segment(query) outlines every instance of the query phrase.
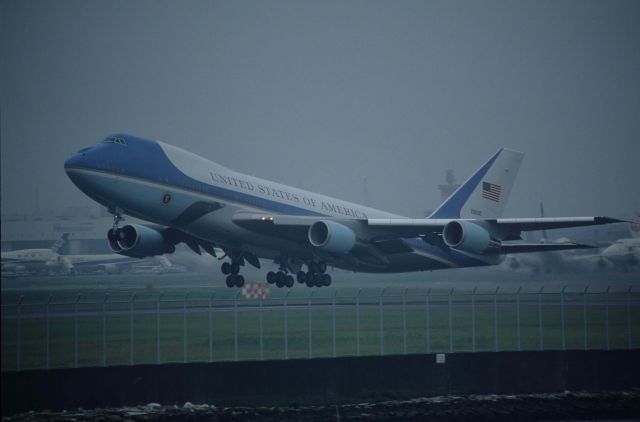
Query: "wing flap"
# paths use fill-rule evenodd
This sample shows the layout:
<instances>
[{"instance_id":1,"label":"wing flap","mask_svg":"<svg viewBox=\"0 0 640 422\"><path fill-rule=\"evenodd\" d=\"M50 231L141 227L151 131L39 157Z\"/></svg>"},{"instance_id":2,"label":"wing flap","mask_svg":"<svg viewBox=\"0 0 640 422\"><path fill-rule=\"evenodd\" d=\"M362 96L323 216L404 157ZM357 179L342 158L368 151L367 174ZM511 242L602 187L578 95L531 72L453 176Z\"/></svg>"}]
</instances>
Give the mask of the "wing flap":
<instances>
[{"instance_id":1,"label":"wing flap","mask_svg":"<svg viewBox=\"0 0 640 422\"><path fill-rule=\"evenodd\" d=\"M626 221L607 217L595 217L533 218L510 218L488 219L460 219L456 221L467 221L479 224L488 229L500 239L505 240L519 239L521 231L534 231L546 229L551 229L598 225L616 223ZM441 233L447 223L455 219L386 219L370 219L366 220L368 226L388 233L392 233L402 237L417 237L428 238L433 234Z\"/></svg>"},{"instance_id":2,"label":"wing flap","mask_svg":"<svg viewBox=\"0 0 640 422\"><path fill-rule=\"evenodd\" d=\"M503 244L496 252L503 254L525 253L534 252L540 252L564 250L579 249L592 249L594 246L573 243L551 244L527 244L520 243L516 244Z\"/></svg>"},{"instance_id":3,"label":"wing flap","mask_svg":"<svg viewBox=\"0 0 640 422\"><path fill-rule=\"evenodd\" d=\"M624 222L626 221L607 217L589 216L591 217L571 217L549 218L501 218L493 220L498 226L511 229L510 231L535 231L547 229L568 228L572 227L598 225Z\"/></svg>"}]
</instances>

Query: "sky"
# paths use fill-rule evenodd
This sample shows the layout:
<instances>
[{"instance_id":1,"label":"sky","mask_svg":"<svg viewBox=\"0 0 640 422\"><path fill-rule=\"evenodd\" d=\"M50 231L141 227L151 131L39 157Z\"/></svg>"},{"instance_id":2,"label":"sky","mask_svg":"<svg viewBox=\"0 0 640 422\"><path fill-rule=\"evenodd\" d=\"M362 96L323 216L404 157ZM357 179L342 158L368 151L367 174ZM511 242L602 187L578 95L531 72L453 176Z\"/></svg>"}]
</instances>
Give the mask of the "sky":
<instances>
[{"instance_id":1,"label":"sky","mask_svg":"<svg viewBox=\"0 0 640 422\"><path fill-rule=\"evenodd\" d=\"M629 218L640 206L640 1L374 1L92 1L0 0L0 66L1 206L3 215L92 204L66 177L62 162L74 152L112 133L128 133L159 140L187 149L234 170L362 204L366 177L369 206L417 218L440 203L437 185L444 182L445 169L453 169L461 182L502 146L525 152L525 158L504 216L537 217L541 200L548 216L602 215Z\"/></svg>"}]
</instances>

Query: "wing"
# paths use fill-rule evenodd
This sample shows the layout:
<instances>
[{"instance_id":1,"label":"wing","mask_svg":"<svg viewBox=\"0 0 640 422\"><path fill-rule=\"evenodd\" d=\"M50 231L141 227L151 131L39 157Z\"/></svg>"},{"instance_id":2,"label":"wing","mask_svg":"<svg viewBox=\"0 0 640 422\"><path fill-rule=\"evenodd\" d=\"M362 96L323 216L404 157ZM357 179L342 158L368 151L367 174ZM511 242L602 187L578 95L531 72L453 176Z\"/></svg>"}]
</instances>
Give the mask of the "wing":
<instances>
[{"instance_id":1,"label":"wing","mask_svg":"<svg viewBox=\"0 0 640 422\"><path fill-rule=\"evenodd\" d=\"M415 219L399 218L369 219L339 219L330 217L300 216L239 212L232 218L235 223L253 231L307 244L311 226L320 221L336 223L351 230L362 246L375 250L375 253L384 255L412 251L410 244L402 239L419 238L432 245L447 249L452 247L469 252L490 255L512 253L535 252L557 250L590 248L591 246L573 243L547 244L503 243L505 241L521 240L521 232L528 231L608 224L624 221L607 217L530 218L470 219ZM460 242L444 238L443 234L449 226L460 231ZM486 238L486 244L477 243ZM465 235L469 242L464 244Z\"/></svg>"},{"instance_id":2,"label":"wing","mask_svg":"<svg viewBox=\"0 0 640 422\"><path fill-rule=\"evenodd\" d=\"M405 237L423 237L426 233L441 234L447 224L453 221L464 221L476 224L488 229L497 240L516 240L521 238L521 232L584 226L588 226L617 223L626 221L607 217L592 217L531 218L509 218L487 219L462 219L458 220L446 219L368 219L366 225Z\"/></svg>"}]
</instances>

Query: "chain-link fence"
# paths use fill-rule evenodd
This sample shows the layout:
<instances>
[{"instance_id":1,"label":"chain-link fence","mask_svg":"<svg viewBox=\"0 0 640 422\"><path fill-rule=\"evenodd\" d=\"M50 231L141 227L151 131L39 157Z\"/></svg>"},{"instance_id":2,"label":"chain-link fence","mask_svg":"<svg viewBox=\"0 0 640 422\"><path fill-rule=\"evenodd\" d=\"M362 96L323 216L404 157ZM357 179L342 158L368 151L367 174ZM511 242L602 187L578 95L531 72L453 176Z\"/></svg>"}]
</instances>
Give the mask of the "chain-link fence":
<instances>
[{"instance_id":1,"label":"chain-link fence","mask_svg":"<svg viewBox=\"0 0 640 422\"><path fill-rule=\"evenodd\" d=\"M521 290L468 291L394 290L277 290L268 298L246 299L237 291L187 293L181 296L162 294L135 294L125 298L106 295L100 299L78 296L71 300L57 300L52 296L44 302L21 300L2 304L2 370L162 363L305 358L418 353L523 350L631 349L640 347L640 295L631 289L592 291L587 287L580 291L540 289L534 292Z\"/></svg>"}]
</instances>

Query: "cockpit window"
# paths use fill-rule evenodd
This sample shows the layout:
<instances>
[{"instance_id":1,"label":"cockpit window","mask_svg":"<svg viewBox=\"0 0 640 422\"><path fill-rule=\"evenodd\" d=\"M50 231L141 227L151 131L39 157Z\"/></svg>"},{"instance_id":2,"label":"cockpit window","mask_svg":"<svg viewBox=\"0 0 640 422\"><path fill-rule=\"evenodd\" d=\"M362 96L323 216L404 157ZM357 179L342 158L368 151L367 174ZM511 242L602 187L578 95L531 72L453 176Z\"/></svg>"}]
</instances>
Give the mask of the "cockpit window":
<instances>
[{"instance_id":1,"label":"cockpit window","mask_svg":"<svg viewBox=\"0 0 640 422\"><path fill-rule=\"evenodd\" d=\"M108 137L102 142L109 143L113 143L121 145L126 145L126 141L123 139L119 137Z\"/></svg>"}]
</instances>

